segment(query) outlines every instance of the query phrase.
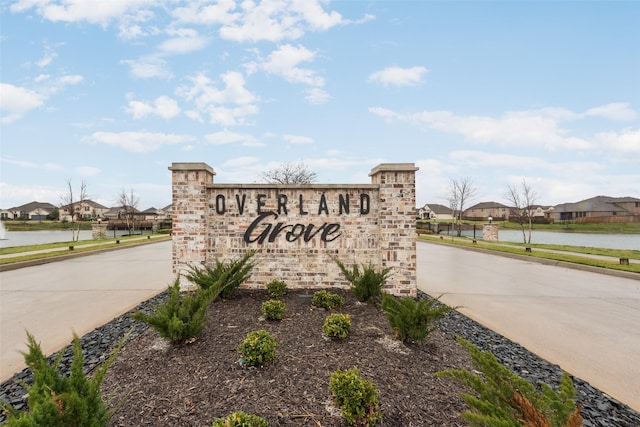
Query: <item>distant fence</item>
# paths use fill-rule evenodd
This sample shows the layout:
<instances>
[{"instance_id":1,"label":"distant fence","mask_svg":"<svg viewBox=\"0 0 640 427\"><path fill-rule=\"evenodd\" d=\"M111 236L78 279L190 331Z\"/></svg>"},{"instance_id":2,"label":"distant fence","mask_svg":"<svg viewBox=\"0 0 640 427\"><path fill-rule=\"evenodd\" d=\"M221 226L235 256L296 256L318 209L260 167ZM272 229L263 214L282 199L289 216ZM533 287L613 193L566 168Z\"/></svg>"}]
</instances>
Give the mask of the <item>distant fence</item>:
<instances>
[{"instance_id":1,"label":"distant fence","mask_svg":"<svg viewBox=\"0 0 640 427\"><path fill-rule=\"evenodd\" d=\"M585 217L575 219L575 223L635 223L640 222L640 215L629 215L625 216L607 216Z\"/></svg>"}]
</instances>

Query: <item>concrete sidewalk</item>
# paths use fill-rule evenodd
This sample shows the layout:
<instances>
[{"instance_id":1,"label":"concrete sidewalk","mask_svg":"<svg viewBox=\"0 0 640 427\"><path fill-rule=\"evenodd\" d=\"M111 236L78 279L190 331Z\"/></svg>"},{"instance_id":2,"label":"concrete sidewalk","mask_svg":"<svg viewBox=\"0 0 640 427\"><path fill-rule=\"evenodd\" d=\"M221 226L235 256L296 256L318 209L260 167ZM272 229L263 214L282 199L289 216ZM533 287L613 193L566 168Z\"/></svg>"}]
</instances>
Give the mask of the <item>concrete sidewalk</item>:
<instances>
[{"instance_id":1,"label":"concrete sidewalk","mask_svg":"<svg viewBox=\"0 0 640 427\"><path fill-rule=\"evenodd\" d=\"M453 246L423 242L417 243L418 288L435 297L442 295L441 301L448 305L459 307L458 311L481 324L521 345L542 358L577 376L636 410L640 410L640 365L637 358L640 353L640 280L613 276L604 269L597 273L540 263L534 258L512 259Z\"/></svg>"},{"instance_id":2,"label":"concrete sidewalk","mask_svg":"<svg viewBox=\"0 0 640 427\"><path fill-rule=\"evenodd\" d=\"M27 329L41 343L43 352L49 354L58 351L72 341L74 331L79 337L106 323L167 288L174 279L171 264L171 240L166 240L139 246L130 246L126 249L70 258L65 260L0 273L0 380L6 380L25 366L21 351L26 350L26 333Z\"/></svg>"}]
</instances>

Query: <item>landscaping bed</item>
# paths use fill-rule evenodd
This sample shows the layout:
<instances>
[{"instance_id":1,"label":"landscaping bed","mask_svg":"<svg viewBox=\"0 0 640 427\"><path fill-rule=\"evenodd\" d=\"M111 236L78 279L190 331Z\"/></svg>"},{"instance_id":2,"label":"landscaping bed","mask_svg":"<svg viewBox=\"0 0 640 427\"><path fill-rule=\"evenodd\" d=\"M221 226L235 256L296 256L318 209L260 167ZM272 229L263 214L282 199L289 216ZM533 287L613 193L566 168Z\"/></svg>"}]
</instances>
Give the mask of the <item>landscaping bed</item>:
<instances>
[{"instance_id":1,"label":"landscaping bed","mask_svg":"<svg viewBox=\"0 0 640 427\"><path fill-rule=\"evenodd\" d=\"M260 321L260 304L267 299L266 291L241 290L235 299L214 302L208 310L208 320L202 339L188 346L168 347L163 344L157 333L126 313L80 337L86 370L90 372L103 362L125 333L132 331L127 343L108 373L102 389L106 392L114 391L116 399L126 395L123 406L114 416L112 426L144 426L185 425L210 426L214 419L239 409L263 415L274 425L346 426L340 417L329 412L329 374L333 369L359 366L363 377L372 381L378 387L383 418L379 426L465 426L458 414L466 408L457 395L458 385L447 380L433 378L433 372L452 367L469 367L469 358L453 337L458 334L481 349L492 351L503 365L534 384L541 382L556 386L562 373L560 368L547 362L524 348L455 311L451 311L439 324L440 329L431 334L425 343L399 348L409 354L396 353L388 340L377 342L378 337L389 337L390 330L379 307L357 304L351 294L345 293L347 304L339 311L352 314L352 334L343 342L325 341L320 330L326 312L310 306L312 291L294 291L286 295L287 317L279 323ZM585 427L635 427L640 425L640 414L578 378L574 378ZM239 367L236 349L248 331L260 328L270 330L281 342L276 363L262 369ZM0 384L0 399L19 409L26 408L26 393L21 384L31 382L32 374L27 368ZM168 296L166 291L138 305L135 310L151 311ZM71 350L67 349L61 361L62 371L67 372L71 361ZM0 412L0 425L6 417Z\"/></svg>"},{"instance_id":2,"label":"landscaping bed","mask_svg":"<svg viewBox=\"0 0 640 427\"><path fill-rule=\"evenodd\" d=\"M424 343L405 345L394 339L383 312L378 305L359 303L351 293L338 291L347 301L341 309L329 311L311 305L312 291L289 291L282 300L286 303L286 315L282 321L266 321L261 316L261 304L269 298L266 291L240 290L234 298L215 302L209 307L206 326L202 337L194 343L180 346L168 346L151 328L128 343L109 370L103 385L104 394L115 393L115 399L126 396L124 403L113 419L113 426L143 426L147 425L200 426L211 425L214 419L238 410L262 416L273 426L346 426L339 412L332 404L328 385L331 372L359 367L362 376L372 382L378 389L382 415L381 426L457 426L466 425L459 416L466 406L458 394L462 388L451 380L435 378L434 373L447 368L470 367L470 357L449 335L435 330ZM247 367L239 362L240 356L237 350L248 332L265 328L279 343L276 362L258 368ZM339 342L323 336L322 326L326 316L334 311L351 315L352 326L348 338Z\"/></svg>"}]
</instances>

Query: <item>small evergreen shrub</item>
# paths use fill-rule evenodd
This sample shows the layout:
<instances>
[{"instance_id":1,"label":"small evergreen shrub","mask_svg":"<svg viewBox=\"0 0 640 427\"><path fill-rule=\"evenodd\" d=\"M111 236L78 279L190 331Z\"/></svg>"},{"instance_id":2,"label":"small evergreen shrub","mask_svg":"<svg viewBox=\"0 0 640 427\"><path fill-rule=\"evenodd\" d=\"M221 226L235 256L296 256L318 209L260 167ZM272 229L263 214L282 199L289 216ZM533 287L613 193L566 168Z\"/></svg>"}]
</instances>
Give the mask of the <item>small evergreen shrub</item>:
<instances>
[{"instance_id":1,"label":"small evergreen shrub","mask_svg":"<svg viewBox=\"0 0 640 427\"><path fill-rule=\"evenodd\" d=\"M237 411L232 413L226 417L219 418L214 421L212 427L269 427L269 423L263 418L256 415L251 414L247 414L242 411Z\"/></svg>"},{"instance_id":2,"label":"small evergreen shrub","mask_svg":"<svg viewBox=\"0 0 640 427\"><path fill-rule=\"evenodd\" d=\"M377 421L383 417L378 410L379 399L376 387L370 382L360 377L360 373L358 368L353 368L343 372L339 369L331 374L329 386L331 392L335 403L341 410L343 418L351 425L355 425L374 426Z\"/></svg>"},{"instance_id":3,"label":"small evergreen shrub","mask_svg":"<svg viewBox=\"0 0 640 427\"><path fill-rule=\"evenodd\" d=\"M181 295L179 278L176 278L174 284L169 287L169 296L166 302L156 308L154 313L149 315L141 311L132 314L133 318L147 324L157 331L160 335L175 344L192 342L200 336L203 330L207 307L213 299L213 289L201 289Z\"/></svg>"},{"instance_id":4,"label":"small evergreen shrub","mask_svg":"<svg viewBox=\"0 0 640 427\"><path fill-rule=\"evenodd\" d=\"M264 317L269 320L279 320L283 319L285 312L286 308L286 304L281 301L276 299L272 299L262 303L261 310Z\"/></svg>"},{"instance_id":5,"label":"small evergreen shrub","mask_svg":"<svg viewBox=\"0 0 640 427\"><path fill-rule=\"evenodd\" d=\"M269 295L273 298L280 298L285 295L287 290L287 286L285 282L278 280L273 280L267 284L267 290Z\"/></svg>"},{"instance_id":6,"label":"small evergreen shrub","mask_svg":"<svg viewBox=\"0 0 640 427\"><path fill-rule=\"evenodd\" d=\"M243 363L249 366L260 366L273 361L277 358L275 351L278 346L278 344L274 337L269 334L266 330L250 331L243 342L238 348L238 350L241 354L241 359Z\"/></svg>"},{"instance_id":7,"label":"small evergreen shrub","mask_svg":"<svg viewBox=\"0 0 640 427\"><path fill-rule=\"evenodd\" d=\"M351 318L349 314L341 314L335 313L327 316L323 325L323 331L328 337L332 338L345 339L348 335L351 325Z\"/></svg>"},{"instance_id":8,"label":"small evergreen shrub","mask_svg":"<svg viewBox=\"0 0 640 427\"><path fill-rule=\"evenodd\" d=\"M89 380L82 369L84 364L81 345L78 337L74 335L73 346L73 358L68 378L59 374L59 365L65 352L61 351L52 366L49 364L40 347L32 335L27 332L28 342L28 352L23 354L27 365L33 373L33 383L27 387L29 412L18 412L7 406L8 421L4 424L8 427L34 427L38 426L57 427L77 426L98 427L108 427L113 414L118 408L111 410L107 410L107 404L102 399L100 389L103 380L108 368L114 360L124 341L123 339L108 360L100 366Z\"/></svg>"},{"instance_id":9,"label":"small evergreen shrub","mask_svg":"<svg viewBox=\"0 0 640 427\"><path fill-rule=\"evenodd\" d=\"M246 281L251 275L251 271L256 264L250 261L255 254L255 251L247 251L243 257L234 261L225 262L215 259L215 266L202 266L188 265L188 271L184 276L199 288L205 290L211 290L214 300L220 296L223 298L230 298L244 281Z\"/></svg>"},{"instance_id":10,"label":"small evergreen shrub","mask_svg":"<svg viewBox=\"0 0 640 427\"><path fill-rule=\"evenodd\" d=\"M581 427L583 423L580 413L580 406L576 406L577 396L571 377L564 372L557 392L544 383L538 389L500 364L490 351L481 351L464 339L457 337L458 341L465 347L472 357L473 372L461 369L452 369L439 372L435 376L451 378L471 388L475 393L460 393L471 409L465 412L461 416L473 426L516 426Z\"/></svg>"},{"instance_id":11,"label":"small evergreen shrub","mask_svg":"<svg viewBox=\"0 0 640 427\"><path fill-rule=\"evenodd\" d=\"M385 268L380 271L376 271L373 265L362 266L362 273L357 264L354 264L351 270L347 269L345 265L337 258L333 258L343 274L350 283L352 290L359 301L363 302L367 302L379 299L382 295L382 290L391 270L390 268Z\"/></svg>"},{"instance_id":12,"label":"small evergreen shrub","mask_svg":"<svg viewBox=\"0 0 640 427\"><path fill-rule=\"evenodd\" d=\"M433 325L442 318L452 309L445 305L437 304L437 299L433 300L429 300L421 299L417 301L411 297L398 298L389 294L385 294L382 300L381 306L397 338L403 342L408 340L415 341L421 341L427 338L427 336L437 328Z\"/></svg>"},{"instance_id":13,"label":"small evergreen shrub","mask_svg":"<svg viewBox=\"0 0 640 427\"><path fill-rule=\"evenodd\" d=\"M312 298L312 305L329 310L333 308L340 307L345 304L344 298L337 294L329 292L325 290L315 291Z\"/></svg>"}]
</instances>

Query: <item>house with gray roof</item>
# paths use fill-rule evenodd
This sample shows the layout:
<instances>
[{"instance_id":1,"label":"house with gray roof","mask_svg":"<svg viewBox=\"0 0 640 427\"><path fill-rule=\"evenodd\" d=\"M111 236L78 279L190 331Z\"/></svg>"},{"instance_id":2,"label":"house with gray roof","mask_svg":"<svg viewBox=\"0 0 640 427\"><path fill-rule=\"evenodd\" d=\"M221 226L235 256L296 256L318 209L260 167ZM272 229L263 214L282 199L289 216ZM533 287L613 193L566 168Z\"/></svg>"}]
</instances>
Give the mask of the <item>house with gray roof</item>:
<instances>
[{"instance_id":1,"label":"house with gray roof","mask_svg":"<svg viewBox=\"0 0 640 427\"><path fill-rule=\"evenodd\" d=\"M627 217L640 216L640 199L631 197L619 197L598 196L573 203L567 203L556 205L548 214L549 219L565 221L574 221L583 218Z\"/></svg>"},{"instance_id":2,"label":"house with gray roof","mask_svg":"<svg viewBox=\"0 0 640 427\"><path fill-rule=\"evenodd\" d=\"M29 203L7 209L3 209L0 214L2 219L15 219L36 220L40 221L44 220L57 209L52 203L34 201Z\"/></svg>"},{"instance_id":3,"label":"house with gray roof","mask_svg":"<svg viewBox=\"0 0 640 427\"><path fill-rule=\"evenodd\" d=\"M449 220L453 219L453 214L452 209L441 204L429 203L418 209L418 215L420 219L432 219Z\"/></svg>"},{"instance_id":4,"label":"house with gray roof","mask_svg":"<svg viewBox=\"0 0 640 427\"><path fill-rule=\"evenodd\" d=\"M464 219L486 220L491 216L494 220L498 220L500 221L509 219L511 208L508 206L498 202L482 202L467 208L462 215Z\"/></svg>"}]
</instances>

